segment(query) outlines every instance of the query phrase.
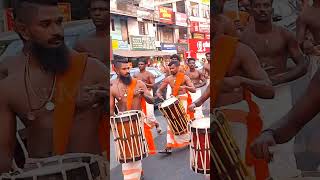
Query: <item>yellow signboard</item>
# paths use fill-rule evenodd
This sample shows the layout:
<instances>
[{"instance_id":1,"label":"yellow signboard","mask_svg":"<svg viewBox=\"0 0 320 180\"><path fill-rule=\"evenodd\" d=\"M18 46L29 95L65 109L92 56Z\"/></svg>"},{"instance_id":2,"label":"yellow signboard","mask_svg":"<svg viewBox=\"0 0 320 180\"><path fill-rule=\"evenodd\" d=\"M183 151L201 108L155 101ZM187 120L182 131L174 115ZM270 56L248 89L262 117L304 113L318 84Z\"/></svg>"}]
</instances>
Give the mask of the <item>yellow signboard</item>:
<instances>
[{"instance_id":1,"label":"yellow signboard","mask_svg":"<svg viewBox=\"0 0 320 180\"><path fill-rule=\"evenodd\" d=\"M71 20L71 4L69 3L58 3L58 6L60 10L64 17L64 20L63 18L64 22L72 21Z\"/></svg>"},{"instance_id":2,"label":"yellow signboard","mask_svg":"<svg viewBox=\"0 0 320 180\"><path fill-rule=\"evenodd\" d=\"M210 5L210 0L201 0L202 5L203 4Z\"/></svg>"},{"instance_id":3,"label":"yellow signboard","mask_svg":"<svg viewBox=\"0 0 320 180\"><path fill-rule=\"evenodd\" d=\"M112 48L113 50L118 49L119 45L119 44L118 40L112 40Z\"/></svg>"}]
</instances>

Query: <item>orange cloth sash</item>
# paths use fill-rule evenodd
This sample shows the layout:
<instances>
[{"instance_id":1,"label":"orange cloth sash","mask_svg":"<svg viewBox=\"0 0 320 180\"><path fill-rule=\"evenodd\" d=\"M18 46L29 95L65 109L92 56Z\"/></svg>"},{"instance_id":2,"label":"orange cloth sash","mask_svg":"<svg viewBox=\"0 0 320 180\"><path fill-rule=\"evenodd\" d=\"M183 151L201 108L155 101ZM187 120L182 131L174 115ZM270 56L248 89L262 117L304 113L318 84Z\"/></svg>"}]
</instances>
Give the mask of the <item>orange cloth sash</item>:
<instances>
[{"instance_id":1,"label":"orange cloth sash","mask_svg":"<svg viewBox=\"0 0 320 180\"><path fill-rule=\"evenodd\" d=\"M180 72L176 75L176 80L172 93L173 96L178 96L179 90L182 83L184 79L185 74ZM188 99L187 100L187 104L188 106L192 104L192 99L190 94L187 90ZM189 115L190 119L194 119L194 113L190 111L187 108L186 110L187 114Z\"/></svg>"},{"instance_id":2,"label":"orange cloth sash","mask_svg":"<svg viewBox=\"0 0 320 180\"><path fill-rule=\"evenodd\" d=\"M69 140L70 132L71 131L74 117L75 105L76 98L79 88L81 79L86 65L87 59L87 54L82 53L71 57L70 66L69 70L63 74L57 75L57 79L56 88L54 95L55 109L53 115L53 153L57 155L65 154Z\"/></svg>"},{"instance_id":3,"label":"orange cloth sash","mask_svg":"<svg viewBox=\"0 0 320 180\"><path fill-rule=\"evenodd\" d=\"M213 63L211 63L211 76L214 82L211 87L210 92L212 92L210 104L211 113L216 106L217 99L223 79L227 72L235 53L236 46L238 42L238 39L229 36L223 35L217 39L213 46L215 52L213 59ZM258 137L261 132L262 128L262 121L259 115L260 111L256 103L252 100L250 92L246 88L244 91L244 98L248 104L249 108L249 112L246 117L245 123L247 126L247 131L246 156L246 164L249 166L254 166L255 170L256 180L266 180L269 176L269 171L267 161L255 159L252 155L250 151L250 146L254 139ZM228 111L223 111L225 112L228 118ZM228 120L233 120L233 117ZM239 118L236 116L235 120Z\"/></svg>"},{"instance_id":4,"label":"orange cloth sash","mask_svg":"<svg viewBox=\"0 0 320 180\"><path fill-rule=\"evenodd\" d=\"M144 130L146 138L147 143L149 148L149 154L155 154L156 152L156 148L154 143L152 134L151 129L145 122L144 125ZM131 83L128 88L127 105L127 110L131 110L132 108L132 103L134 95L134 90L136 86L137 82L137 79L133 78ZM141 98L141 108L145 115L146 115L147 111L146 110L146 102L144 98Z\"/></svg>"}]
</instances>

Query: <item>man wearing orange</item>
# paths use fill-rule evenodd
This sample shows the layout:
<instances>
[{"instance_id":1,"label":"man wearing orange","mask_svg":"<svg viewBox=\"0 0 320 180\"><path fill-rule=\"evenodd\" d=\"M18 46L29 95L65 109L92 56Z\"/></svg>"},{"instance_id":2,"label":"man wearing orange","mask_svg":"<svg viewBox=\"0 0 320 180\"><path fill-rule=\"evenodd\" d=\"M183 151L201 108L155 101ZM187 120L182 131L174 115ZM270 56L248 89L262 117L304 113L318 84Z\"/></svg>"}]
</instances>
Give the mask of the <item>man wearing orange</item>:
<instances>
[{"instance_id":1,"label":"man wearing orange","mask_svg":"<svg viewBox=\"0 0 320 180\"><path fill-rule=\"evenodd\" d=\"M210 74L211 84L198 100L188 107L190 111L194 111L194 108L202 105L210 96L210 108L211 112L214 112L215 108L220 107L223 111L230 122L232 132L240 150L241 158L246 159L246 165L250 167L254 167L256 179L259 180L265 180L269 175L267 163L253 158L249 151L248 145L252 142L254 138L258 136L262 129L262 121L259 117L259 110L255 103L251 100L251 93L258 97L265 99L271 99L274 95L274 90L268 77L266 72L261 67L258 59L253 50L236 39L230 36L222 35L215 35L213 42L213 55ZM218 14L223 12L215 12Z\"/></svg>"},{"instance_id":2,"label":"man wearing orange","mask_svg":"<svg viewBox=\"0 0 320 180\"><path fill-rule=\"evenodd\" d=\"M172 90L172 96L178 97L182 102L183 106L183 107L190 117L192 120L193 116L193 113L188 113L187 108L188 104L192 104L191 94L190 96L189 92L193 93L197 92L190 78L183 73L179 72L179 69L180 65L179 61L171 61L169 64L171 75L164 79L157 92L157 97L161 98L159 99L164 99L162 96L163 90L168 86L170 86ZM164 150L159 152L160 153L164 153L171 154L172 152L172 148L179 148L184 147L188 145L190 140L190 136L188 133L181 135L174 135L170 129L168 125L167 134L167 146Z\"/></svg>"},{"instance_id":3,"label":"man wearing orange","mask_svg":"<svg viewBox=\"0 0 320 180\"><path fill-rule=\"evenodd\" d=\"M119 111L122 112L130 110L141 110L146 114L146 103L152 104L154 103L154 99L151 95L145 84L141 81L131 77L130 74L130 68L127 59L116 59L115 62L115 67L118 77L112 84L110 91L110 109L111 115L115 115L115 102L117 99L117 106ZM122 163L122 169L124 180L140 180L142 173L142 165L141 160L129 163ZM150 127L144 124L144 130L146 138L149 148L149 154L155 154L155 147Z\"/></svg>"}]
</instances>

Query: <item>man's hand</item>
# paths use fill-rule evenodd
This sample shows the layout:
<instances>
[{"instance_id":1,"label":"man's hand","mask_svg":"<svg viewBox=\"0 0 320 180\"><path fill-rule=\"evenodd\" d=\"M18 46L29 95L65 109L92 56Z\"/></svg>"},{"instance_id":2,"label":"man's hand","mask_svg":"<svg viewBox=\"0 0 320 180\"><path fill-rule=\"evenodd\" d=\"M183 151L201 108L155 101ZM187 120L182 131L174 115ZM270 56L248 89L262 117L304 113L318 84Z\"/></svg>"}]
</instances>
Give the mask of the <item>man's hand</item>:
<instances>
[{"instance_id":1,"label":"man's hand","mask_svg":"<svg viewBox=\"0 0 320 180\"><path fill-rule=\"evenodd\" d=\"M306 40L304 41L302 47L303 45L303 52L306 54L312 54L313 50L314 50L314 46L313 42L309 40Z\"/></svg>"},{"instance_id":2,"label":"man's hand","mask_svg":"<svg viewBox=\"0 0 320 180\"><path fill-rule=\"evenodd\" d=\"M99 84L95 84L95 85L84 87L85 91L87 92L95 98L93 99L100 99L98 100L105 99L106 99L110 92L110 86Z\"/></svg>"},{"instance_id":3,"label":"man's hand","mask_svg":"<svg viewBox=\"0 0 320 180\"><path fill-rule=\"evenodd\" d=\"M196 103L192 103L189 107L188 105L188 110L191 112L195 112L196 105L194 104Z\"/></svg>"},{"instance_id":4,"label":"man's hand","mask_svg":"<svg viewBox=\"0 0 320 180\"><path fill-rule=\"evenodd\" d=\"M270 76L270 80L272 81L272 85L275 86L280 84L283 83L281 77L286 73L280 73L282 74L273 75L275 76Z\"/></svg>"},{"instance_id":5,"label":"man's hand","mask_svg":"<svg viewBox=\"0 0 320 180\"><path fill-rule=\"evenodd\" d=\"M180 90L184 91L185 89L186 91L186 86L184 85L182 86L180 86Z\"/></svg>"},{"instance_id":6,"label":"man's hand","mask_svg":"<svg viewBox=\"0 0 320 180\"><path fill-rule=\"evenodd\" d=\"M241 86L242 80L240 76L234 76L232 77L225 77L223 80L223 91L228 92L232 92L237 90L241 88Z\"/></svg>"},{"instance_id":7,"label":"man's hand","mask_svg":"<svg viewBox=\"0 0 320 180\"><path fill-rule=\"evenodd\" d=\"M138 88L140 89L136 90L134 95L141 95L139 96L144 95L144 90L142 88Z\"/></svg>"},{"instance_id":8,"label":"man's hand","mask_svg":"<svg viewBox=\"0 0 320 180\"><path fill-rule=\"evenodd\" d=\"M251 151L255 157L260 159L264 159L269 162L272 160L272 155L269 151L269 147L272 146L276 145L276 143L272 134L273 133L269 131L265 131L267 132L262 133L254 142L251 146Z\"/></svg>"}]
</instances>

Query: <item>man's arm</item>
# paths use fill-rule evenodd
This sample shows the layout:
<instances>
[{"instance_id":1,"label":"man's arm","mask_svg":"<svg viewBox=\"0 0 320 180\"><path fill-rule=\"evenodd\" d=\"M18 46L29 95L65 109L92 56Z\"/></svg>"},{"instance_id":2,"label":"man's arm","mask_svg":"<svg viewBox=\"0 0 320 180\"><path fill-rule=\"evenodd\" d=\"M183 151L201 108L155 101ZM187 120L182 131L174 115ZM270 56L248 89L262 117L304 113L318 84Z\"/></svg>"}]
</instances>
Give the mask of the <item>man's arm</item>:
<instances>
[{"instance_id":1,"label":"man's arm","mask_svg":"<svg viewBox=\"0 0 320 180\"><path fill-rule=\"evenodd\" d=\"M317 105L320 103L320 96L319 92L320 86L320 72L319 69L314 76L306 92L293 107L282 119L271 126L274 131L274 138L278 144L287 142L297 134L301 128L315 117L320 111L320 106Z\"/></svg>"},{"instance_id":2,"label":"man's arm","mask_svg":"<svg viewBox=\"0 0 320 180\"><path fill-rule=\"evenodd\" d=\"M205 86L207 82L205 78L203 73L201 71L197 71L199 72L199 78L201 82L202 83L200 83L197 85L194 86L197 88L199 88Z\"/></svg>"},{"instance_id":3,"label":"man's arm","mask_svg":"<svg viewBox=\"0 0 320 180\"><path fill-rule=\"evenodd\" d=\"M239 45L237 49L236 56L240 58L241 67L242 67L247 76L245 77L240 76L238 77L240 81L241 86L246 87L255 95L260 98L270 99L273 98L275 93L270 80L269 79L267 74L261 67L258 58L252 49L248 47L248 46L241 43L239 43Z\"/></svg>"},{"instance_id":4,"label":"man's arm","mask_svg":"<svg viewBox=\"0 0 320 180\"><path fill-rule=\"evenodd\" d=\"M162 98L163 98L162 95L163 91L167 86L169 83L169 82L168 78L165 78L158 89L156 93L157 97Z\"/></svg>"},{"instance_id":5,"label":"man's arm","mask_svg":"<svg viewBox=\"0 0 320 180\"><path fill-rule=\"evenodd\" d=\"M306 38L305 39L306 31L307 27L303 20L302 14L300 14L297 19L296 22L296 37L298 42L300 46L300 48L302 44Z\"/></svg>"},{"instance_id":6,"label":"man's arm","mask_svg":"<svg viewBox=\"0 0 320 180\"><path fill-rule=\"evenodd\" d=\"M196 89L194 85L189 77L185 75L185 85L186 83L185 89L192 93L196 93ZM183 87L182 85L181 87Z\"/></svg>"},{"instance_id":7,"label":"man's arm","mask_svg":"<svg viewBox=\"0 0 320 180\"><path fill-rule=\"evenodd\" d=\"M140 87L142 87L138 89L140 90L138 90L141 95L143 95L144 99L145 97L146 102L150 104L154 104L154 98L151 94L147 88L147 87L141 80L140 82Z\"/></svg>"},{"instance_id":8,"label":"man's arm","mask_svg":"<svg viewBox=\"0 0 320 180\"><path fill-rule=\"evenodd\" d=\"M114 97L112 92L112 88L111 86L110 97L110 116L116 115L115 114L115 97Z\"/></svg>"},{"instance_id":9,"label":"man's arm","mask_svg":"<svg viewBox=\"0 0 320 180\"><path fill-rule=\"evenodd\" d=\"M198 107L202 105L210 96L210 86L207 86L206 90L204 91L200 98L195 101L194 103L196 107Z\"/></svg>"},{"instance_id":10,"label":"man's arm","mask_svg":"<svg viewBox=\"0 0 320 180\"><path fill-rule=\"evenodd\" d=\"M8 172L12 169L11 168L15 146L16 138L15 140L16 125L16 121L14 113L12 112L5 95L0 91L1 94L0 99L0 129L0 174ZM0 90L4 88L1 85Z\"/></svg>"},{"instance_id":11,"label":"man's arm","mask_svg":"<svg viewBox=\"0 0 320 180\"><path fill-rule=\"evenodd\" d=\"M273 81L274 86L275 85L292 81L301 77L307 73L307 68L309 64L308 60L306 59L301 50L298 43L293 34L292 34L286 30L283 30L284 37L286 38L287 42L287 46L289 53L296 65L295 68L293 68L287 72L282 74L276 75L269 78Z\"/></svg>"},{"instance_id":12,"label":"man's arm","mask_svg":"<svg viewBox=\"0 0 320 180\"><path fill-rule=\"evenodd\" d=\"M148 89L149 88L153 88L155 84L155 78L153 74L149 72L149 77L148 78L150 83L145 83Z\"/></svg>"}]
</instances>

